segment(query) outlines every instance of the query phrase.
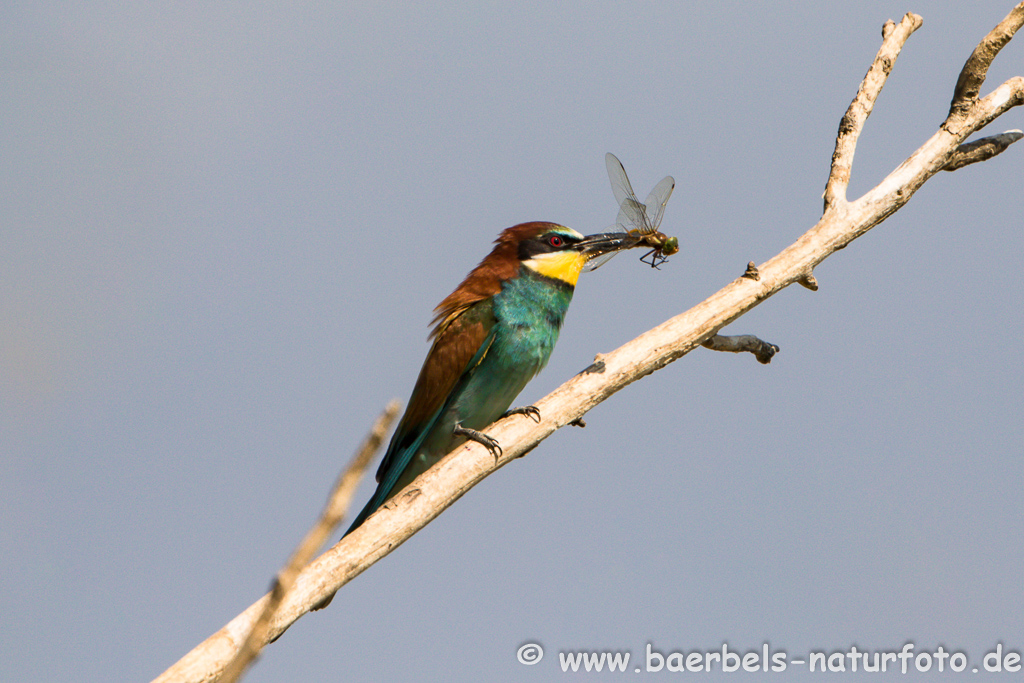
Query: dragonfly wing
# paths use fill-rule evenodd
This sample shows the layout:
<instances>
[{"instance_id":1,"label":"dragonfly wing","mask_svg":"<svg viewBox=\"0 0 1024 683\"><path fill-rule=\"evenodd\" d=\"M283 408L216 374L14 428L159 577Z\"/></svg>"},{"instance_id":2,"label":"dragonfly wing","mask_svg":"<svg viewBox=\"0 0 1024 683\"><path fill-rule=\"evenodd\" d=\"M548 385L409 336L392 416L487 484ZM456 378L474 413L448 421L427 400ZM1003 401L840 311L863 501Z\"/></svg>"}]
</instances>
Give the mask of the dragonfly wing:
<instances>
[{"instance_id":1,"label":"dragonfly wing","mask_svg":"<svg viewBox=\"0 0 1024 683\"><path fill-rule=\"evenodd\" d=\"M584 271L589 272L595 270L606 263L618 253L617 251L611 251L613 252L606 253L596 257L587 262L583 267Z\"/></svg>"},{"instance_id":2,"label":"dragonfly wing","mask_svg":"<svg viewBox=\"0 0 1024 683\"><path fill-rule=\"evenodd\" d=\"M617 204L621 205L627 198L636 201L636 197L634 193L623 166L616 156L611 153L606 153L606 166L612 189Z\"/></svg>"},{"instance_id":3,"label":"dragonfly wing","mask_svg":"<svg viewBox=\"0 0 1024 683\"><path fill-rule=\"evenodd\" d=\"M657 230L663 217L666 204L674 189L675 183L674 179L670 176L665 176L655 187L648 196L645 203L646 209L646 215L650 222L650 226L652 230Z\"/></svg>"},{"instance_id":4,"label":"dragonfly wing","mask_svg":"<svg viewBox=\"0 0 1024 683\"><path fill-rule=\"evenodd\" d=\"M634 231L638 231L645 234L652 231L645 227L646 217L646 207L634 198L627 198L621 202L619 213L616 220L619 227L627 232Z\"/></svg>"}]
</instances>

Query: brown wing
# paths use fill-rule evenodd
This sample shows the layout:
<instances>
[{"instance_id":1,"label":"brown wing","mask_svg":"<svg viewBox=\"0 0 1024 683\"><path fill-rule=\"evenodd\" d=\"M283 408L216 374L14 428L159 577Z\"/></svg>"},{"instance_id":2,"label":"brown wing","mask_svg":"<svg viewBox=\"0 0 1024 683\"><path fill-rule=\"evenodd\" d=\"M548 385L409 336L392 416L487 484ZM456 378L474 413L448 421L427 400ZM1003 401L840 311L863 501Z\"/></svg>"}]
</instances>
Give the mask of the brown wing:
<instances>
[{"instance_id":1,"label":"brown wing","mask_svg":"<svg viewBox=\"0 0 1024 683\"><path fill-rule=\"evenodd\" d=\"M483 356L493 339L494 318L492 300L488 298L469 307L451 317L435 340L422 367L405 412L376 475L378 483L393 466L404 468L412 456L408 451L425 431L431 429L440 411L461 378Z\"/></svg>"},{"instance_id":2,"label":"brown wing","mask_svg":"<svg viewBox=\"0 0 1024 683\"><path fill-rule=\"evenodd\" d=\"M490 344L494 321L492 300L488 298L464 309L453 316L436 337L419 375L401 426L414 429L428 421L448 397L460 378L469 368L470 363L485 344Z\"/></svg>"}]
</instances>

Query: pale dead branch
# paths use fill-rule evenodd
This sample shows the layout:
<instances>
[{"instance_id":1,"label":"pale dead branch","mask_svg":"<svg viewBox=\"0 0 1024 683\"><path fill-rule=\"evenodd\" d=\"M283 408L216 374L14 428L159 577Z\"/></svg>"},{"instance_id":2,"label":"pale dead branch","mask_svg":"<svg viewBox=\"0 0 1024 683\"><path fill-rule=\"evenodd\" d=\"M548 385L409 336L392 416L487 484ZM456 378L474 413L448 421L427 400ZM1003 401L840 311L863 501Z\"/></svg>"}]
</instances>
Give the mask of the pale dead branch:
<instances>
[{"instance_id":1,"label":"pale dead branch","mask_svg":"<svg viewBox=\"0 0 1024 683\"><path fill-rule=\"evenodd\" d=\"M964 115L976 99L986 78L989 67L998 53L1011 39L1024 22L1024 2L1016 6L1006 17L983 38L966 62L958 78L950 108L949 116Z\"/></svg>"},{"instance_id":2,"label":"pale dead branch","mask_svg":"<svg viewBox=\"0 0 1024 683\"><path fill-rule=\"evenodd\" d=\"M269 628L300 572L333 534L344 516L366 469L378 451L400 409L399 401L392 401L377 419L354 456L337 480L323 511L277 576L271 592L187 655L156 680L176 681L183 680L217 680L223 683L233 683L238 680L266 644L278 636L280 632L269 634Z\"/></svg>"},{"instance_id":3,"label":"pale dead branch","mask_svg":"<svg viewBox=\"0 0 1024 683\"><path fill-rule=\"evenodd\" d=\"M764 341L752 335L727 336L716 334L701 345L711 350L736 353L748 352L753 354L758 361L763 364L768 364L773 356L780 350L778 346Z\"/></svg>"},{"instance_id":4,"label":"pale dead branch","mask_svg":"<svg viewBox=\"0 0 1024 683\"><path fill-rule=\"evenodd\" d=\"M888 77L902 48L912 33L922 26L923 21L920 16L908 13L898 25L888 20L883 27L883 42L857 93L840 122L830 173L824 194L825 211L833 209L840 203L845 203L856 145L861 132Z\"/></svg>"},{"instance_id":5,"label":"pale dead branch","mask_svg":"<svg viewBox=\"0 0 1024 683\"><path fill-rule=\"evenodd\" d=\"M817 264L900 209L923 184L940 170L957 168L998 154L1021 136L1013 132L965 145L965 139L1011 108L1024 104L1024 77L1011 78L983 98L978 97L992 60L1024 22L1024 1L981 41L959 75L948 117L928 140L869 192L851 202L846 197L857 139L901 50L911 34L923 24L921 18L909 13L898 24L888 21L883 29L883 42L839 128L832 165L824 194L824 212L819 222L778 255L747 272L692 309L669 320L609 354L598 356L592 365L537 403L543 419L539 424L524 416L512 416L492 425L486 431L500 442L504 452L497 459L476 443L462 446L418 479L300 573L256 644L276 638L301 616L401 544L488 475L514 459L523 456L558 428L577 422L591 408L634 381L665 366L700 345L725 346L735 343L717 335L718 330L793 282L813 290L818 287L813 272ZM269 597L264 597L156 680L161 681L215 681Z\"/></svg>"},{"instance_id":6,"label":"pale dead branch","mask_svg":"<svg viewBox=\"0 0 1024 683\"><path fill-rule=\"evenodd\" d=\"M998 135L982 138L959 146L954 154L942 170L947 171L953 171L965 166L987 160L1005 151L1010 145L1024 137L1024 132L1017 130L1011 130Z\"/></svg>"}]
</instances>

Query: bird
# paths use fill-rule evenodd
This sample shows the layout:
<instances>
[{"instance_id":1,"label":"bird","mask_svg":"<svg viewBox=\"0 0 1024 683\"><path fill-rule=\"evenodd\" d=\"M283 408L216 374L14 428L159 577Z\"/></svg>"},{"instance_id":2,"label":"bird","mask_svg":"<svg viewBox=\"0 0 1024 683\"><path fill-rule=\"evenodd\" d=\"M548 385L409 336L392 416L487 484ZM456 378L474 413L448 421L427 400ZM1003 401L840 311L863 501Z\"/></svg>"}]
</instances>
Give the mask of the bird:
<instances>
[{"instance_id":1,"label":"bird","mask_svg":"<svg viewBox=\"0 0 1024 683\"><path fill-rule=\"evenodd\" d=\"M527 406L509 411L509 407L531 379L545 366L555 345L580 274L591 259L641 244L638 236L620 232L585 235L557 223L535 221L509 227L499 234L492 250L434 310L430 348L403 414L376 473L377 489L347 531L346 536L361 525L372 513L452 450L468 440L478 441L496 455L501 453L498 442L480 430L507 414L522 413L541 420L537 407Z\"/></svg>"}]
</instances>

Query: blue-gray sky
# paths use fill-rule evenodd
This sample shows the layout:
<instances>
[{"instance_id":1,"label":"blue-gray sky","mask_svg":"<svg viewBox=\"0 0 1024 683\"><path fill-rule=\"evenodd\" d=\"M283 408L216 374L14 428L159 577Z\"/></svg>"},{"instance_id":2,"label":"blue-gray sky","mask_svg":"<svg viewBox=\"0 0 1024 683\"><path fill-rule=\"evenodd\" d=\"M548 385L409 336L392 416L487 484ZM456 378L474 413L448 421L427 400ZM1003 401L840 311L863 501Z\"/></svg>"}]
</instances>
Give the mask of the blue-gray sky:
<instances>
[{"instance_id":1,"label":"blue-gray sky","mask_svg":"<svg viewBox=\"0 0 1024 683\"><path fill-rule=\"evenodd\" d=\"M603 353L692 305L789 244L817 220L837 124L879 46L882 21L918 11L925 23L906 46L860 140L850 194L858 197L929 137L944 117L958 71L976 43L1012 4L917 0L904 3L219 3L29 3L0 9L0 487L2 548L0 671L6 680L148 681L258 598L320 508L331 483L387 399L406 399L424 356L430 311L488 250L499 230L527 219L559 221L586 233L604 230L617 214L602 156L615 151L642 196L666 173L678 180L663 226L683 247L659 273L626 254L582 279L551 364L520 398L534 401ZM773 364L700 350L616 395L588 415L586 430L564 430L472 491L422 532L343 590L328 611L304 618L266 652L246 680L544 680L560 678L559 650L630 650L637 665L648 642L661 652L717 649L786 651L792 659L813 650L963 650L975 667L993 647L1024 648L1024 447L1021 282L1022 148L993 160L930 180L903 210L818 268L819 292L787 289L725 330L756 334L782 347ZM1020 38L997 59L985 90L1024 70ZM516 650L526 642L540 642L548 654L532 668L517 663ZM986 132L1024 127L1019 109Z\"/></svg>"}]
</instances>

